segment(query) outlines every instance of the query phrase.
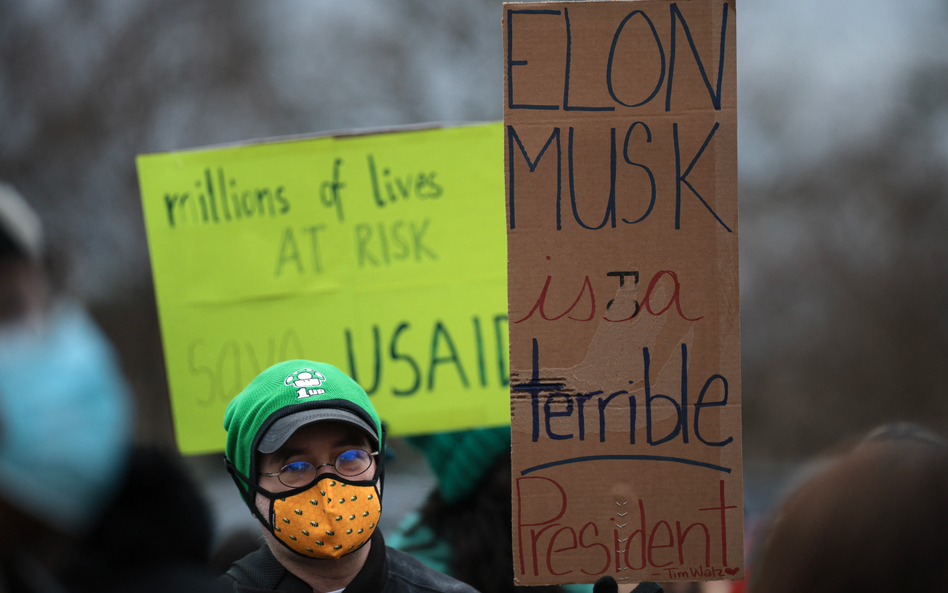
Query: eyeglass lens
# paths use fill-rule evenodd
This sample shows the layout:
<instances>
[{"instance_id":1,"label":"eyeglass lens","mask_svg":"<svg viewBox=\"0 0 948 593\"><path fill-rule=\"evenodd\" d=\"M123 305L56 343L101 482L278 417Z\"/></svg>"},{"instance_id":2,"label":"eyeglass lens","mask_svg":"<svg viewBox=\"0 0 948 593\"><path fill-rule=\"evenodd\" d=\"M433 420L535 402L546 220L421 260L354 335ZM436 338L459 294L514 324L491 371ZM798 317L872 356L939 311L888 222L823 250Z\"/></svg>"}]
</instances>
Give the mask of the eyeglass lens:
<instances>
[{"instance_id":1,"label":"eyeglass lens","mask_svg":"<svg viewBox=\"0 0 948 593\"><path fill-rule=\"evenodd\" d=\"M280 472L278 478L284 485L291 486L304 485L312 481L316 474L315 468L310 463L303 461L297 461L289 464L283 467Z\"/></svg>"},{"instance_id":2,"label":"eyeglass lens","mask_svg":"<svg viewBox=\"0 0 948 593\"><path fill-rule=\"evenodd\" d=\"M371 455L363 450L356 449L343 452L337 458L333 465L339 475L348 476L356 476L366 471L371 464ZM281 470L278 478L285 486L298 487L311 483L315 478L317 473L317 467L307 461L297 461L286 465Z\"/></svg>"}]
</instances>

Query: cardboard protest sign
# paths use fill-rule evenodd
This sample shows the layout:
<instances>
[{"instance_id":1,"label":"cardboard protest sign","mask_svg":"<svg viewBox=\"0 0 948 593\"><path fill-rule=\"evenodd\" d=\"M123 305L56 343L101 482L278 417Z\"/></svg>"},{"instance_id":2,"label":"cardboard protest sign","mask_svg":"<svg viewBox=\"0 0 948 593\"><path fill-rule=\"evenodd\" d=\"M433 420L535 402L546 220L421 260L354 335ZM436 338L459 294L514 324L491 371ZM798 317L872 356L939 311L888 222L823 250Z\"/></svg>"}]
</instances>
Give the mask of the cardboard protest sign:
<instances>
[{"instance_id":1,"label":"cardboard protest sign","mask_svg":"<svg viewBox=\"0 0 948 593\"><path fill-rule=\"evenodd\" d=\"M518 584L589 583L608 573L621 582L736 579L743 577L741 416L736 137L735 9L731 0L645 1L508 4L504 6L508 284L511 384L514 572Z\"/></svg>"},{"instance_id":2,"label":"cardboard protest sign","mask_svg":"<svg viewBox=\"0 0 948 593\"><path fill-rule=\"evenodd\" d=\"M503 128L496 123L454 128L393 131L388 133L284 140L138 157L138 166L177 441L183 453L220 452L224 445L223 414L227 403L259 372L282 359L305 358L332 363L352 376L367 390L392 436L504 424L509 421L505 255L502 161Z\"/></svg>"}]
</instances>

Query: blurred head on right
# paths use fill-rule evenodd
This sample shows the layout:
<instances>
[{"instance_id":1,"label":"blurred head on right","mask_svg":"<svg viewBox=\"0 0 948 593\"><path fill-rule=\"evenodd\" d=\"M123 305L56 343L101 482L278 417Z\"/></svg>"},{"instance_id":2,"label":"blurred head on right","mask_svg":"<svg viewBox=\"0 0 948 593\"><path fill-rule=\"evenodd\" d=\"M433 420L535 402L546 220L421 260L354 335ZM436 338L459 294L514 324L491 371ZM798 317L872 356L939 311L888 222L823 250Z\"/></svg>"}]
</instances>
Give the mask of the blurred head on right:
<instances>
[{"instance_id":1,"label":"blurred head on right","mask_svg":"<svg viewBox=\"0 0 948 593\"><path fill-rule=\"evenodd\" d=\"M750 574L749 591L753 593L829 592L948 591L948 449L940 437L923 429L900 424L874 431L850 451L835 458L799 487L779 508Z\"/></svg>"}]
</instances>

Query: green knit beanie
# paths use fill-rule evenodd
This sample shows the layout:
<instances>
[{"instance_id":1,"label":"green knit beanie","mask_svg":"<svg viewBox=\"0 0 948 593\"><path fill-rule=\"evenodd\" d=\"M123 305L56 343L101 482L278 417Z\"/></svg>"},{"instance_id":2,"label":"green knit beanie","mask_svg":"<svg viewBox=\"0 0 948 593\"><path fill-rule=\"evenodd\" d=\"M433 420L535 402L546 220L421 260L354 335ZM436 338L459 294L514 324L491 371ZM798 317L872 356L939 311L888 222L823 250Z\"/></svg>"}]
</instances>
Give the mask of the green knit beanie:
<instances>
[{"instance_id":1,"label":"green knit beanie","mask_svg":"<svg viewBox=\"0 0 948 593\"><path fill-rule=\"evenodd\" d=\"M405 439L423 452L438 481L438 487L442 498L448 505L462 500L472 493L477 485L501 456L510 454L511 443L509 426L409 437Z\"/></svg>"},{"instance_id":2,"label":"green knit beanie","mask_svg":"<svg viewBox=\"0 0 948 593\"><path fill-rule=\"evenodd\" d=\"M239 394L229 404L225 412L224 427L227 432L225 455L238 471L251 480L255 479L257 451L271 452L281 445L299 426L316 421L331 420L346 422L358 426L367 432L378 446L381 442L382 428L378 415L364 390L342 371L329 364L305 360L290 360L272 366L261 373Z\"/></svg>"}]
</instances>

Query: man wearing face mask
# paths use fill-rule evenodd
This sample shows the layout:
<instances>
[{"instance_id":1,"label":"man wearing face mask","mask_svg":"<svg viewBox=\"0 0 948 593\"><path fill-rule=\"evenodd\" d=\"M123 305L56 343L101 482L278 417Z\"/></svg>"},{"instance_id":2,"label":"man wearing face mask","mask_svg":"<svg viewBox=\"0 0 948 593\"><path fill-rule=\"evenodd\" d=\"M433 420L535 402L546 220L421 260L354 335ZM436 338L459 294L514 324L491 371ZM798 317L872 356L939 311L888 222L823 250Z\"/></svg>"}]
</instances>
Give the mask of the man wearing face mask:
<instances>
[{"instance_id":1,"label":"man wearing face mask","mask_svg":"<svg viewBox=\"0 0 948 593\"><path fill-rule=\"evenodd\" d=\"M477 593L473 588L429 568L405 553L387 547L377 527L381 512L385 438L381 423L366 393L352 379L330 364L294 359L274 365L260 374L228 405L223 423L227 433L225 463L249 508L262 524L266 545L235 563L218 581L220 591L251 592L269 591L331 593L377 593L444 592Z\"/></svg>"}]
</instances>

